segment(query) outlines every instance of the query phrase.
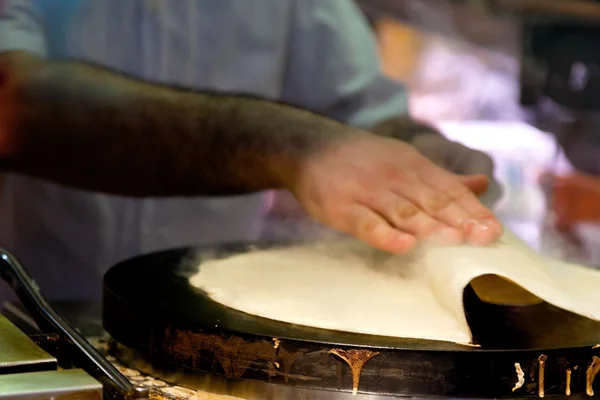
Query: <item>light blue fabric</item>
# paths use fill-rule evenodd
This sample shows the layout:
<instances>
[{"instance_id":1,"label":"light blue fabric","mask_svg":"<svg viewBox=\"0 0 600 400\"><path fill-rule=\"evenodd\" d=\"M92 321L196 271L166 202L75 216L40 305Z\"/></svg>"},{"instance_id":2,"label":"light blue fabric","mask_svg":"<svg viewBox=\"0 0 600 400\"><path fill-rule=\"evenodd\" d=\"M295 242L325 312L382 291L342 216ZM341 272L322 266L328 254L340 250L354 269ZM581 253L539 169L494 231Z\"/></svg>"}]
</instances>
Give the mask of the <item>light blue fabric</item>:
<instances>
[{"instance_id":1,"label":"light blue fabric","mask_svg":"<svg viewBox=\"0 0 600 400\"><path fill-rule=\"evenodd\" d=\"M293 103L366 128L407 111L406 95L402 86L383 77L378 69L376 45L366 22L351 0L8 0L0 17L0 51L23 50L52 58L71 58L95 62L155 82L226 91L250 93ZM8 176L2 188L0 243L16 252L51 297L89 296L99 294L101 276L110 265L126 257L167 247L256 239L260 234L262 221L267 205L264 193L236 198L185 199L181 198L137 200L85 193L22 177ZM80 281L65 292L60 291L67 283Z\"/></svg>"}]
</instances>

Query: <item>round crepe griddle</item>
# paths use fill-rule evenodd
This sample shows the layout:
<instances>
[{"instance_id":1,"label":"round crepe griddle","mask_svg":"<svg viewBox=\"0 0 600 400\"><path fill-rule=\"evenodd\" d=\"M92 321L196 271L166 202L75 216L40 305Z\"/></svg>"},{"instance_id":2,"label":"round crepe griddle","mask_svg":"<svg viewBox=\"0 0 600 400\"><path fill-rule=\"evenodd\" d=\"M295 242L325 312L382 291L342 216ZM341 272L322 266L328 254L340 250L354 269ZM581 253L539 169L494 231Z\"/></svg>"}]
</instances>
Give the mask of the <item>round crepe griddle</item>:
<instances>
[{"instance_id":1,"label":"round crepe griddle","mask_svg":"<svg viewBox=\"0 0 600 400\"><path fill-rule=\"evenodd\" d=\"M375 336L326 330L280 322L243 313L214 302L201 291L191 286L188 279L197 273L203 260L221 258L259 248L271 248L273 244L251 245L239 244L200 248L182 248L145 255L122 262L107 272L104 279L103 326L116 342L132 350L157 367L187 372L208 372L234 379L255 380L304 388L351 392L360 376L359 392L380 395L477 397L507 398L546 395L583 394L594 388L593 372L600 367L600 361L594 362L599 353L596 344L600 343L600 324L544 303L526 307L504 307L481 302L469 287L464 294L465 310L477 347L462 346L451 343ZM518 384L521 371L524 382Z\"/></svg>"}]
</instances>

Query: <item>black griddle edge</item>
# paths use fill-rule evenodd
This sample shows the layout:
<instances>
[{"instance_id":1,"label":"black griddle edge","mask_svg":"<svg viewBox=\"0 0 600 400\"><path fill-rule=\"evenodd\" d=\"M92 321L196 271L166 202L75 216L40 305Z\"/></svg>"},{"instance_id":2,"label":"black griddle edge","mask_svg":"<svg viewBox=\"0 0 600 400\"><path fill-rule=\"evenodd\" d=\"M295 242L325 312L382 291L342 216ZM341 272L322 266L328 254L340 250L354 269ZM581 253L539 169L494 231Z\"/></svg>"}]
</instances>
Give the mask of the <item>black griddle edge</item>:
<instances>
[{"instance_id":1,"label":"black griddle edge","mask_svg":"<svg viewBox=\"0 0 600 400\"><path fill-rule=\"evenodd\" d=\"M221 375L233 382L251 380L300 388L347 392L352 390L352 375L348 364L331 353L331 349L372 351L379 353L363 366L358 393L386 396L474 398L501 398L566 396L566 371L571 370L570 396L586 396L586 373L595 357L599 356L600 324L545 304L528 307L498 307L481 302L469 287L464 293L465 308L474 339L482 347L468 347L442 342L401 339L324 330L279 322L246 314L213 302L208 296L189 284L189 278L198 272L203 260L225 257L251 249L271 247L254 243L168 250L133 258L118 264L105 274L103 293L103 326L115 341L145 358L148 363L161 368L184 372L186 376L205 373ZM517 362L524 373L524 383L513 391L518 380ZM592 381L592 389L600 390L600 378ZM275 349L274 338L280 341Z\"/></svg>"}]
</instances>

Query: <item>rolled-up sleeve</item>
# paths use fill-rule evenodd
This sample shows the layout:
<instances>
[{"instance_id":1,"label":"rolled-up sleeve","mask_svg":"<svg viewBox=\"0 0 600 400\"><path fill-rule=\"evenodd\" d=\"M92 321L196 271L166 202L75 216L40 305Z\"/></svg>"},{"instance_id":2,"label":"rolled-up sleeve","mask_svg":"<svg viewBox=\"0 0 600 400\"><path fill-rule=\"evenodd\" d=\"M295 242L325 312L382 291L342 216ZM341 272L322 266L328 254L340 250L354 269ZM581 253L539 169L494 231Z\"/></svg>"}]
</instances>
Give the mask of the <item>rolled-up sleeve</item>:
<instances>
[{"instance_id":1,"label":"rolled-up sleeve","mask_svg":"<svg viewBox=\"0 0 600 400\"><path fill-rule=\"evenodd\" d=\"M368 129L385 120L408 113L407 91L403 85L384 76L381 70L376 40L367 21L352 0L296 0L289 35L289 56L284 88L284 101L313 110L335 119Z\"/></svg>"},{"instance_id":2,"label":"rolled-up sleeve","mask_svg":"<svg viewBox=\"0 0 600 400\"><path fill-rule=\"evenodd\" d=\"M43 16L32 0L0 0L0 52L13 51L26 51L41 56L46 56L46 44L44 30Z\"/></svg>"}]
</instances>

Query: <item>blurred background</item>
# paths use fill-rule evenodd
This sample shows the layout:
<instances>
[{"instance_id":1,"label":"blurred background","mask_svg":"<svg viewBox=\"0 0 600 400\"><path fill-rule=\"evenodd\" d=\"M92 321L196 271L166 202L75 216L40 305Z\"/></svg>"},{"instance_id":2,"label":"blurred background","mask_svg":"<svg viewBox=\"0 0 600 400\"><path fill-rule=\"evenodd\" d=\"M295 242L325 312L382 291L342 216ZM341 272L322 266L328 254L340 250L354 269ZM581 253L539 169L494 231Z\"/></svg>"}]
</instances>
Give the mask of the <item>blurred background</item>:
<instances>
[{"instance_id":1,"label":"blurred background","mask_svg":"<svg viewBox=\"0 0 600 400\"><path fill-rule=\"evenodd\" d=\"M494 207L503 222L534 247L551 256L600 267L600 0L356 0L366 15L378 39L382 66L389 76L405 83L409 87L411 112L414 117L432 123L452 139L487 152L496 162L496 176L502 187L502 195ZM285 199L277 199L274 214L288 212Z\"/></svg>"}]
</instances>

